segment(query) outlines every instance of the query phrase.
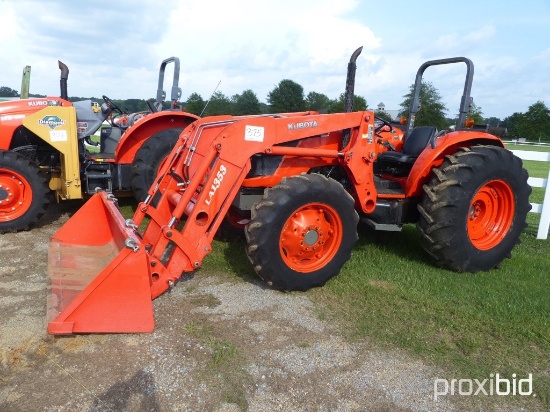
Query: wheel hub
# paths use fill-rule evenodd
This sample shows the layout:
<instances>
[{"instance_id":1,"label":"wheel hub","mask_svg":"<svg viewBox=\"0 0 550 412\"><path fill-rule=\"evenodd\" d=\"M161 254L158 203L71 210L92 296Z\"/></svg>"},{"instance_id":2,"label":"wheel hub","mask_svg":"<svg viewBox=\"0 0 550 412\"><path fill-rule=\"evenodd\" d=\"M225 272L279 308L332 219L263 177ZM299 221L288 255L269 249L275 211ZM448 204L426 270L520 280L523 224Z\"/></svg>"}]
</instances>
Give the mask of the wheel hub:
<instances>
[{"instance_id":1,"label":"wheel hub","mask_svg":"<svg viewBox=\"0 0 550 412\"><path fill-rule=\"evenodd\" d=\"M489 182L482 186L474 196L470 205L468 217L468 235L473 245L480 250L487 250L496 246L504 237L510 228L512 224L514 213L514 196L511 189L504 181L495 180Z\"/></svg>"},{"instance_id":2,"label":"wheel hub","mask_svg":"<svg viewBox=\"0 0 550 412\"><path fill-rule=\"evenodd\" d=\"M298 270L308 272L316 269L332 258L336 252L341 232L340 222L335 211L325 205L313 205L305 206L297 210L286 222L281 233L280 244L281 252L288 264Z\"/></svg>"},{"instance_id":3,"label":"wheel hub","mask_svg":"<svg viewBox=\"0 0 550 412\"><path fill-rule=\"evenodd\" d=\"M469 216L470 221L474 221L479 218L480 218L480 216L483 212L485 208L485 207L484 203L477 201L475 203L471 205L470 209Z\"/></svg>"},{"instance_id":4,"label":"wheel hub","mask_svg":"<svg viewBox=\"0 0 550 412\"><path fill-rule=\"evenodd\" d=\"M17 204L18 192L19 194L17 183L17 179L12 182L8 182L11 184L6 184L5 182L0 184L0 208L4 209L8 208L12 210L16 210L14 206ZM21 184L21 182L18 183Z\"/></svg>"},{"instance_id":5,"label":"wheel hub","mask_svg":"<svg viewBox=\"0 0 550 412\"><path fill-rule=\"evenodd\" d=\"M31 196L26 189L26 183L16 174L0 170L0 220L12 220L25 212L30 205Z\"/></svg>"},{"instance_id":6,"label":"wheel hub","mask_svg":"<svg viewBox=\"0 0 550 412\"><path fill-rule=\"evenodd\" d=\"M8 196L8 191L3 188L0 185L0 202L4 201Z\"/></svg>"},{"instance_id":7,"label":"wheel hub","mask_svg":"<svg viewBox=\"0 0 550 412\"><path fill-rule=\"evenodd\" d=\"M312 229L309 229L304 235L304 241L308 246L312 246L313 245L317 242L319 238L319 234L316 230Z\"/></svg>"}]
</instances>

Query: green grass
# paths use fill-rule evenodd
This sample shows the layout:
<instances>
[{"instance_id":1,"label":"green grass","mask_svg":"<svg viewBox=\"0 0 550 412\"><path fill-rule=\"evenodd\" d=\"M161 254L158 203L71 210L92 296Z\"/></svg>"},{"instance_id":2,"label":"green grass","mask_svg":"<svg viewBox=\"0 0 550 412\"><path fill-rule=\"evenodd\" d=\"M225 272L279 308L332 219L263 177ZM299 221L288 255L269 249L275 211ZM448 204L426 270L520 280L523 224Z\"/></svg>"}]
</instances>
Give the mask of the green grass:
<instances>
[{"instance_id":1,"label":"green grass","mask_svg":"<svg viewBox=\"0 0 550 412\"><path fill-rule=\"evenodd\" d=\"M528 170L530 177L549 179L550 162L530 161L523 160L524 167ZM511 145L507 145L507 148L511 150L539 151L546 152L550 152L550 147L544 146L533 146L521 145L517 146ZM544 198L545 190L544 188L540 188L534 187L530 199L532 203L542 204ZM538 227L538 215L536 220L533 220L533 225L530 227ZM536 234L536 230L532 233Z\"/></svg>"},{"instance_id":2,"label":"green grass","mask_svg":"<svg viewBox=\"0 0 550 412\"><path fill-rule=\"evenodd\" d=\"M536 240L536 234L540 215L531 213L527 216L529 225L521 237L522 243L514 249L512 258L505 261L500 269L478 274L460 274L436 268L419 246L419 234L413 225L406 226L401 233L381 233L363 232L350 260L339 275L321 289L313 291L313 295L332 319L345 325L350 337L354 339L367 339L381 346L403 349L433 364L448 369L449 378L486 378L497 372L504 376L533 374L534 391L544 404L550 405L550 254L550 240ZM523 162L532 177L547 177L550 164L542 162ZM545 190L534 188L530 201L541 203Z\"/></svg>"},{"instance_id":3,"label":"green grass","mask_svg":"<svg viewBox=\"0 0 550 412\"><path fill-rule=\"evenodd\" d=\"M535 239L538 215L529 214L530 226L522 236L522 243L514 250L512 259L506 260L500 269L476 274L461 274L436 268L419 245L419 235L414 225L407 225L401 233L375 233L360 227L360 237L352 256L339 275L324 286L307 293L319 304L321 316L341 324L349 339L367 340L382 348L403 349L430 364L444 368L449 374L449 378L488 378L491 373L499 373L503 376L510 376L515 372L519 378L532 372L536 394L543 402L550 403L550 378L548 374L550 354L550 281L547 271L550 267L549 240ZM237 276L247 279L253 278L253 271L244 254L245 242L215 242L212 254L208 256L201 272L223 272L228 276Z\"/></svg>"},{"instance_id":4,"label":"green grass","mask_svg":"<svg viewBox=\"0 0 550 412\"><path fill-rule=\"evenodd\" d=\"M534 235L524 234L523 242L514 252L513 258L505 262L501 269L479 274L459 274L434 267L419 245L419 236L414 226L408 226L399 234L376 235L363 233L352 257L339 276L322 289L316 290L313 294L335 320L345 324L350 337L369 340L379 345L405 349L436 365L448 368L451 377L484 378L495 372L510 376L513 372L523 377L533 372L535 386L540 396L548 400L550 381L548 377L548 360L550 356L550 281L548 275L550 260L547 256L541 257L550 242L533 239Z\"/></svg>"},{"instance_id":5,"label":"green grass","mask_svg":"<svg viewBox=\"0 0 550 412\"><path fill-rule=\"evenodd\" d=\"M550 152L550 146L544 146L532 144L524 144L518 145L510 144L506 144L506 148L509 150L516 150L535 151L546 152Z\"/></svg>"},{"instance_id":6,"label":"green grass","mask_svg":"<svg viewBox=\"0 0 550 412\"><path fill-rule=\"evenodd\" d=\"M548 373L550 354L550 281L548 274L550 240L536 240L537 215L530 214L529 219L531 225L522 236L522 242L514 251L512 259L506 260L500 269L476 274L460 274L435 267L419 245L419 235L414 225L407 225L401 233L374 233L364 228L360 228L360 239L342 272L323 287L307 293L317 302L321 317L340 324L350 340L366 340L378 347L404 350L428 364L443 368L450 378L471 378L484 379L495 373L510 377L513 373L522 378L532 372L535 392L541 401L550 404L550 378ZM244 254L245 242L215 242L212 254L207 257L201 272L222 272L226 276L253 279L253 271Z\"/></svg>"},{"instance_id":7,"label":"green grass","mask_svg":"<svg viewBox=\"0 0 550 412\"><path fill-rule=\"evenodd\" d=\"M324 287L310 291L308 295L318 303L320 315L342 325L342 329L351 340L367 341L378 347L403 350L431 365L447 370L449 379L456 378L486 379L494 372L509 378L514 373L521 379L532 373L535 394L544 405L550 407L550 240L536 240L539 215L531 213L527 216L529 225L521 237L522 243L514 249L512 258L505 261L500 269L474 274L461 274L437 268L419 245L419 235L414 225L406 225L401 233L375 233L360 226L360 238L350 259L339 274ZM215 241L212 252L205 260L199 274L220 273L233 278L254 279L254 273L244 253L245 241L226 243ZM538 162L524 162L531 176L547 177L550 164ZM543 189L534 189L530 201L542 203ZM226 356L226 347L221 345L220 357ZM530 147L521 146L525 150L534 150Z\"/></svg>"},{"instance_id":8,"label":"green grass","mask_svg":"<svg viewBox=\"0 0 550 412\"><path fill-rule=\"evenodd\" d=\"M529 175L533 177L547 178L550 167L550 162L528 161L523 160L524 166L529 172ZM521 145L506 145L506 148L510 150L534 151L543 152L550 152L550 146Z\"/></svg>"},{"instance_id":9,"label":"green grass","mask_svg":"<svg viewBox=\"0 0 550 412\"><path fill-rule=\"evenodd\" d=\"M509 377L514 373L523 378L532 372L535 393L544 404L550 405L550 246L550 240L536 240L536 234L540 215L531 213L527 216L529 225L522 236L522 243L514 249L512 258L505 261L500 269L476 274L461 274L437 268L420 246L418 232L413 225L406 225L401 233L376 233L360 227L360 238L350 259L339 274L324 287L307 292L319 305L322 316L342 325L349 339L366 340L380 347L402 349L432 365L446 369L449 378L469 378L486 379L494 372ZM244 254L244 242L228 243L216 242L202 269L206 271L221 271L247 279L253 276L253 271ZM547 177L549 164L540 162L525 162L525 167L536 177ZM534 189L530 201L541 203L544 194L543 189Z\"/></svg>"}]
</instances>

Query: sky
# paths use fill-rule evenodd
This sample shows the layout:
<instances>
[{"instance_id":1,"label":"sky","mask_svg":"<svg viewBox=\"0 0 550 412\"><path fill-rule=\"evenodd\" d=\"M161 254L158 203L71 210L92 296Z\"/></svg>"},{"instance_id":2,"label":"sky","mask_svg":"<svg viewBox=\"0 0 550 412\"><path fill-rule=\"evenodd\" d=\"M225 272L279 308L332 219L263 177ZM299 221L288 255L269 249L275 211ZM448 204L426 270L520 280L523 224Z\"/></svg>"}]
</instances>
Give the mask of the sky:
<instances>
[{"instance_id":1,"label":"sky","mask_svg":"<svg viewBox=\"0 0 550 412\"><path fill-rule=\"evenodd\" d=\"M229 97L251 89L262 103L282 79L289 79L303 86L305 95L311 92L322 93L333 99L344 92L348 61L354 49L364 46L358 59L355 92L366 99L369 108L374 109L382 102L387 110L397 109L413 83L419 66L429 60L461 56L471 59L475 66L472 96L485 117L505 118L516 112L526 112L530 106L540 100L550 107L550 0L525 0L521 2L505 2L501 0L396 0L392 1L324 0L177 0L92 2L65 0L0 0L0 85L20 91L23 67L31 65L30 93L59 96L59 59L69 67L68 96L150 99L156 96L159 66L163 59L174 56L181 60L179 85L182 90L182 102L194 91L207 100L215 89ZM439 92L451 118L457 114L467 66L460 64L429 67L423 75ZM170 65L166 71L164 88L170 97L172 73Z\"/></svg>"}]
</instances>

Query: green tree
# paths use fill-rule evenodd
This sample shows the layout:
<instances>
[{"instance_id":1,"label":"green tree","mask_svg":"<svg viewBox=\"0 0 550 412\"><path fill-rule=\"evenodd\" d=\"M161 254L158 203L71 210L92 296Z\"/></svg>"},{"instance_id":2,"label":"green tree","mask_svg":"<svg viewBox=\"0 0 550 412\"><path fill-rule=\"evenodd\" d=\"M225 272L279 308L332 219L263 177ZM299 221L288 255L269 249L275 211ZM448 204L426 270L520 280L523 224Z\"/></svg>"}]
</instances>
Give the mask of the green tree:
<instances>
[{"instance_id":1,"label":"green tree","mask_svg":"<svg viewBox=\"0 0 550 412\"><path fill-rule=\"evenodd\" d=\"M468 112L468 117L473 118L476 125L477 124L485 124L485 120L483 116L482 109L482 108L476 105L473 101L470 110L469 114Z\"/></svg>"},{"instance_id":2,"label":"green tree","mask_svg":"<svg viewBox=\"0 0 550 412\"><path fill-rule=\"evenodd\" d=\"M516 111L515 113L508 117L503 120L502 125L507 128L507 135L509 138L516 139L524 137L522 134L523 123L525 122L524 115Z\"/></svg>"},{"instance_id":3,"label":"green tree","mask_svg":"<svg viewBox=\"0 0 550 412\"><path fill-rule=\"evenodd\" d=\"M237 94L232 97L233 110L232 114L239 116L242 115L252 115L261 114L262 110L261 105L256 95L252 90L248 89L243 91L242 94Z\"/></svg>"},{"instance_id":4,"label":"green tree","mask_svg":"<svg viewBox=\"0 0 550 412\"><path fill-rule=\"evenodd\" d=\"M3 87L0 87L0 97L19 97L19 93L15 90L5 86L1 86Z\"/></svg>"},{"instance_id":5,"label":"green tree","mask_svg":"<svg viewBox=\"0 0 550 412\"><path fill-rule=\"evenodd\" d=\"M492 117L488 117L490 118L486 118L485 120L488 125L492 127L497 127L501 126L501 122L502 122L500 118Z\"/></svg>"},{"instance_id":6,"label":"green tree","mask_svg":"<svg viewBox=\"0 0 550 412\"><path fill-rule=\"evenodd\" d=\"M273 90L268 93L267 102L270 106L270 110L274 113L294 112L305 111L306 109L306 104L303 87L294 81L287 79L285 79L280 81L278 85Z\"/></svg>"},{"instance_id":7,"label":"green tree","mask_svg":"<svg viewBox=\"0 0 550 412\"><path fill-rule=\"evenodd\" d=\"M122 105L120 107L127 112L131 113L149 110L145 100L141 99L128 99L123 101L122 100Z\"/></svg>"},{"instance_id":8,"label":"green tree","mask_svg":"<svg viewBox=\"0 0 550 412\"><path fill-rule=\"evenodd\" d=\"M201 115L206 103L203 99L199 94L194 92L189 96L187 100L184 104L184 110L190 113L197 115Z\"/></svg>"},{"instance_id":9,"label":"green tree","mask_svg":"<svg viewBox=\"0 0 550 412\"><path fill-rule=\"evenodd\" d=\"M216 91L211 97L207 103L204 111L203 116L222 115L227 114L231 114L233 107L231 100L220 91Z\"/></svg>"},{"instance_id":10,"label":"green tree","mask_svg":"<svg viewBox=\"0 0 550 412\"><path fill-rule=\"evenodd\" d=\"M375 112L375 116L383 119L389 122L393 121L392 120L391 115L389 115L386 111L380 110L376 110Z\"/></svg>"},{"instance_id":11,"label":"green tree","mask_svg":"<svg viewBox=\"0 0 550 412\"><path fill-rule=\"evenodd\" d=\"M340 113L344 112L344 93L342 93L337 100L333 101L328 112L333 113ZM354 98L353 111L361 111L365 110L369 107L365 98L361 96L355 95Z\"/></svg>"},{"instance_id":12,"label":"green tree","mask_svg":"<svg viewBox=\"0 0 550 412\"><path fill-rule=\"evenodd\" d=\"M306 106L307 110L317 111L326 113L330 107L333 103L329 97L324 94L315 92L309 92L306 98Z\"/></svg>"},{"instance_id":13,"label":"green tree","mask_svg":"<svg viewBox=\"0 0 550 412\"><path fill-rule=\"evenodd\" d=\"M445 117L447 110L444 104L442 103L440 94L434 86L429 82L424 82L423 80L420 90L420 98L421 106L419 111L417 112L414 124L416 126L434 126L440 130L447 128L449 125ZM409 116L409 109L411 101L413 97L414 88L414 84L410 86L410 92L404 96L404 100L400 105L401 109L399 114L402 116Z\"/></svg>"},{"instance_id":14,"label":"green tree","mask_svg":"<svg viewBox=\"0 0 550 412\"><path fill-rule=\"evenodd\" d=\"M270 113L270 108L268 104L264 102L260 102L261 112L262 114L266 114Z\"/></svg>"},{"instance_id":15,"label":"green tree","mask_svg":"<svg viewBox=\"0 0 550 412\"><path fill-rule=\"evenodd\" d=\"M529 106L528 110L523 116L523 121L521 129L522 137L525 137L529 140L537 141L550 139L550 111L543 101L538 101L530 106Z\"/></svg>"}]
</instances>

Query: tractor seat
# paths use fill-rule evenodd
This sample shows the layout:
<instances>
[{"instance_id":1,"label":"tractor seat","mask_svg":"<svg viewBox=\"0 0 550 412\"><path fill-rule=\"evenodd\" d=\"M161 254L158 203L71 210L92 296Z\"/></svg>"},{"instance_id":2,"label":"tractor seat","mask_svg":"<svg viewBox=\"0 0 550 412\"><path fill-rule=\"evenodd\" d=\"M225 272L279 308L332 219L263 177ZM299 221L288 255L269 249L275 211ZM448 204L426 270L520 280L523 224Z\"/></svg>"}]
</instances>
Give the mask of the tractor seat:
<instances>
[{"instance_id":1,"label":"tractor seat","mask_svg":"<svg viewBox=\"0 0 550 412\"><path fill-rule=\"evenodd\" d=\"M406 138L401 152L389 151L381 153L377 158L376 173L388 173L399 176L407 176L417 158L437 132L437 128L430 126L422 126L414 129L408 137Z\"/></svg>"}]
</instances>

